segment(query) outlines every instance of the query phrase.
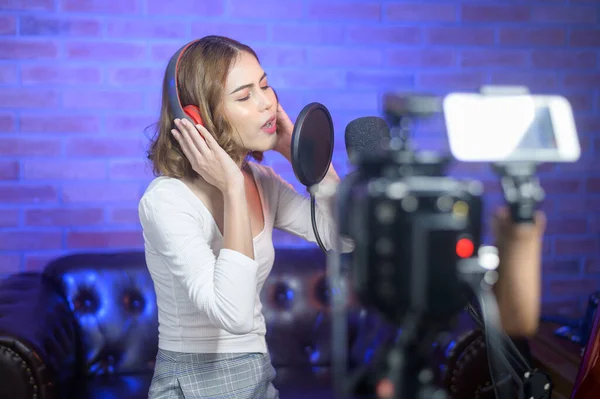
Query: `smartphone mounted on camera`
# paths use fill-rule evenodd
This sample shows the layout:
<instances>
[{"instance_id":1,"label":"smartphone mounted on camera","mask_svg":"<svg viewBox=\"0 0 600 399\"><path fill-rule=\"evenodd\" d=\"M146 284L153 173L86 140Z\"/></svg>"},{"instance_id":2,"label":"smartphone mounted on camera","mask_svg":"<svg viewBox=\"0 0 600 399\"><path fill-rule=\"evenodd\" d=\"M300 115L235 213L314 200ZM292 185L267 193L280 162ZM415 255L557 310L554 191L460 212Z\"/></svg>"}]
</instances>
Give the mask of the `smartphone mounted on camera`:
<instances>
[{"instance_id":1,"label":"smartphone mounted on camera","mask_svg":"<svg viewBox=\"0 0 600 399\"><path fill-rule=\"evenodd\" d=\"M537 163L574 162L579 159L581 150L571 106L565 97L557 95L535 95L527 93L508 94L504 93L452 93L443 98L443 110L451 153L458 161L473 162L490 162L499 163L530 162Z\"/></svg>"}]
</instances>

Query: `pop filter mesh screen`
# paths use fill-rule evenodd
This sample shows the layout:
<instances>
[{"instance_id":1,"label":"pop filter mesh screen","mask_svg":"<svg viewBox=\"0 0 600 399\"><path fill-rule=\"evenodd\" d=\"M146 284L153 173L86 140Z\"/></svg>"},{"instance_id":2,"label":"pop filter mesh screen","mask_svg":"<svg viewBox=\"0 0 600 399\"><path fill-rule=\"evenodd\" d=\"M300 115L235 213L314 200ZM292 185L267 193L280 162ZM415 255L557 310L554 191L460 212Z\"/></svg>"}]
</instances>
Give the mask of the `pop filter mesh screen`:
<instances>
[{"instance_id":1,"label":"pop filter mesh screen","mask_svg":"<svg viewBox=\"0 0 600 399\"><path fill-rule=\"evenodd\" d=\"M328 115L320 108L313 108L305 117L301 129L298 145L299 146L298 153L302 167L302 171L305 177L312 182L318 182L325 174L330 164L330 158L333 144L332 139L333 134Z\"/></svg>"}]
</instances>

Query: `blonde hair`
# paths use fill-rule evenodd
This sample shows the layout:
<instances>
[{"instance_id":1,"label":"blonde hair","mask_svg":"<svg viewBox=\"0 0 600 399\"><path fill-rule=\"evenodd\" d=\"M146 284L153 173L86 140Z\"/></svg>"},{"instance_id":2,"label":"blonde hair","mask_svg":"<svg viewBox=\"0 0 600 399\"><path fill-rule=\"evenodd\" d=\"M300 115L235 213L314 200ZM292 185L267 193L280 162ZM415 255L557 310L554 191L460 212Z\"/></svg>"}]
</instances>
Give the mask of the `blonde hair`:
<instances>
[{"instance_id":1,"label":"blonde hair","mask_svg":"<svg viewBox=\"0 0 600 399\"><path fill-rule=\"evenodd\" d=\"M245 153L234 140L232 126L225 117L222 108L226 79L231 67L242 52L246 52L258 59L257 53L248 46L230 38L212 35L204 37L191 44L181 57L177 77L181 106L194 105L198 106L205 128L212 133L217 142L237 164L249 155L260 162L263 158L263 152ZM198 176L183 152L178 142L171 133L174 117L169 106L168 87L169 81L167 71L165 71L162 90L161 111L147 155L152 164L154 174L178 178L194 178Z\"/></svg>"}]
</instances>

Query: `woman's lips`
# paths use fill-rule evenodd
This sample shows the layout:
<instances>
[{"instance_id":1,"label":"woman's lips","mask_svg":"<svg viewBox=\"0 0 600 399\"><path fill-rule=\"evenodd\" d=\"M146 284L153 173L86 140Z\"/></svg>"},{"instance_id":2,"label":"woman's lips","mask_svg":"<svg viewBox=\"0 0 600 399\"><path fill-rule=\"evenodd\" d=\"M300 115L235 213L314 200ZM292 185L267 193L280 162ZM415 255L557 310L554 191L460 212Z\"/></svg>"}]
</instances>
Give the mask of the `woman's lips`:
<instances>
[{"instance_id":1,"label":"woman's lips","mask_svg":"<svg viewBox=\"0 0 600 399\"><path fill-rule=\"evenodd\" d=\"M261 129L265 132L271 134L275 133L277 127L276 124L276 119L275 117L271 117L262 127Z\"/></svg>"}]
</instances>

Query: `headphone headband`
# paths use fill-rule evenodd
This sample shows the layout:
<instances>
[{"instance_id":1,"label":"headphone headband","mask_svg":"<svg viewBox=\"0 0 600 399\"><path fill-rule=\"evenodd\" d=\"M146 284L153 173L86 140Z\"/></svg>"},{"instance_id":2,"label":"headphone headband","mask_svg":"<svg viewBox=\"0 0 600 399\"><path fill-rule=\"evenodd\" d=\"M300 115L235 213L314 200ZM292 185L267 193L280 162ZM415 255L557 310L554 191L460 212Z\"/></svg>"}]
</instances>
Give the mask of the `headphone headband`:
<instances>
[{"instance_id":1,"label":"headphone headband","mask_svg":"<svg viewBox=\"0 0 600 399\"><path fill-rule=\"evenodd\" d=\"M181 57L190 46L199 40L194 40L181 47L171 58L168 64L167 69L168 91L168 99L174 119L179 119L186 118L193 122L194 122L186 113L183 108L179 96L179 90L177 82L177 78L178 74Z\"/></svg>"}]
</instances>

